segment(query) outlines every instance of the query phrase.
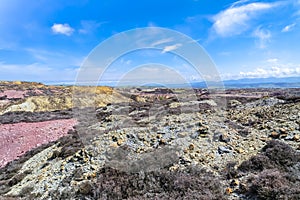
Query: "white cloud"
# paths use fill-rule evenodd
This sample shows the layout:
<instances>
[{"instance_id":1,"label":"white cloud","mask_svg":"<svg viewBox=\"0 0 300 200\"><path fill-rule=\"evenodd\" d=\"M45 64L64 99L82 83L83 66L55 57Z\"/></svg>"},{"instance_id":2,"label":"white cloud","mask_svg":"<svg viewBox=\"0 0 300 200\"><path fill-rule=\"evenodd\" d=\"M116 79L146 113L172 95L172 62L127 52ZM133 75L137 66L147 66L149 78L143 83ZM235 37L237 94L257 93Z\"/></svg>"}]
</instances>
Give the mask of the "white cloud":
<instances>
[{"instance_id":1,"label":"white cloud","mask_svg":"<svg viewBox=\"0 0 300 200\"><path fill-rule=\"evenodd\" d=\"M178 44L167 46L165 46L162 52L163 53L164 53L175 50L182 46L182 44L178 43Z\"/></svg>"},{"instance_id":2,"label":"white cloud","mask_svg":"<svg viewBox=\"0 0 300 200\"><path fill-rule=\"evenodd\" d=\"M294 23L289 25L288 25L283 28L282 31L283 32L288 32L292 30L296 25L296 23Z\"/></svg>"},{"instance_id":3,"label":"white cloud","mask_svg":"<svg viewBox=\"0 0 300 200\"><path fill-rule=\"evenodd\" d=\"M237 73L228 73L224 72L220 74L223 80L230 80L246 78L262 78L277 77L281 78L288 77L300 77L300 64L288 63L280 63L278 59L276 58L271 58L273 59L268 59L266 65L257 67L253 67L253 70L245 71L241 71Z\"/></svg>"},{"instance_id":4,"label":"white cloud","mask_svg":"<svg viewBox=\"0 0 300 200\"><path fill-rule=\"evenodd\" d=\"M56 24L55 22L51 28L53 33L56 34L61 34L69 36L73 34L74 30L69 24Z\"/></svg>"},{"instance_id":5,"label":"white cloud","mask_svg":"<svg viewBox=\"0 0 300 200\"><path fill-rule=\"evenodd\" d=\"M239 1L231 6L231 7L223 11L222 11L213 17L214 25L213 23L213 28L218 35L224 37L236 35L240 34L248 29L250 25L250 21L254 18L262 11L268 10L276 6L278 4L266 3L250 3L245 5L237 6L240 4L246 2L244 1Z\"/></svg>"},{"instance_id":6,"label":"white cloud","mask_svg":"<svg viewBox=\"0 0 300 200\"><path fill-rule=\"evenodd\" d=\"M253 71L247 72L240 72L240 78L259 78L278 77L287 77L300 76L300 66L296 67L280 66L273 66L275 67L265 68L257 68Z\"/></svg>"},{"instance_id":7,"label":"white cloud","mask_svg":"<svg viewBox=\"0 0 300 200\"><path fill-rule=\"evenodd\" d=\"M259 26L254 32L254 34L253 32L254 37L258 38L258 47L264 49L262 48L266 48L267 43L270 41L271 35L270 31L266 29L261 29Z\"/></svg>"}]
</instances>

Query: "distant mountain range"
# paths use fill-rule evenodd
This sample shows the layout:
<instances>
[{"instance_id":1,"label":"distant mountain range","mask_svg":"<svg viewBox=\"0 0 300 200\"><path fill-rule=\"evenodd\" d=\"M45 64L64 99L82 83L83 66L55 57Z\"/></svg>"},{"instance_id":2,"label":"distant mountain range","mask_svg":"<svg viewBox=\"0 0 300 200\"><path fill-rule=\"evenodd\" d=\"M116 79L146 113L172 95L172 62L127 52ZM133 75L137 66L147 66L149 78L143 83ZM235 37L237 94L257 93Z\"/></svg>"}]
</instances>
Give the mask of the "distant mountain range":
<instances>
[{"instance_id":1,"label":"distant mountain range","mask_svg":"<svg viewBox=\"0 0 300 200\"><path fill-rule=\"evenodd\" d=\"M269 78L249 78L234 80L227 80L223 81L224 87L227 88L300 88L300 77L289 77L281 78L271 77ZM193 82L195 83L191 83L192 87L197 88L207 87L207 86L206 82ZM215 85L220 85L220 83L219 83Z\"/></svg>"}]
</instances>

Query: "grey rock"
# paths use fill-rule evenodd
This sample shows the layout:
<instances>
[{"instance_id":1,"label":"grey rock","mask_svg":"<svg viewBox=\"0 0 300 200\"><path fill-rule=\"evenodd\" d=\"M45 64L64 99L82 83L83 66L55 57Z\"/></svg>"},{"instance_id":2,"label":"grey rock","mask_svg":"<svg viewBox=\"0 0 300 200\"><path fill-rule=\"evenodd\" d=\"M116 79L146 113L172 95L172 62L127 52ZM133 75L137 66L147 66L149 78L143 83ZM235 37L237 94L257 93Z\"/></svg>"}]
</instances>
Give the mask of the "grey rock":
<instances>
[{"instance_id":1,"label":"grey rock","mask_svg":"<svg viewBox=\"0 0 300 200\"><path fill-rule=\"evenodd\" d=\"M223 146L219 146L218 149L218 153L220 154L227 153L231 153L232 151L228 148Z\"/></svg>"}]
</instances>

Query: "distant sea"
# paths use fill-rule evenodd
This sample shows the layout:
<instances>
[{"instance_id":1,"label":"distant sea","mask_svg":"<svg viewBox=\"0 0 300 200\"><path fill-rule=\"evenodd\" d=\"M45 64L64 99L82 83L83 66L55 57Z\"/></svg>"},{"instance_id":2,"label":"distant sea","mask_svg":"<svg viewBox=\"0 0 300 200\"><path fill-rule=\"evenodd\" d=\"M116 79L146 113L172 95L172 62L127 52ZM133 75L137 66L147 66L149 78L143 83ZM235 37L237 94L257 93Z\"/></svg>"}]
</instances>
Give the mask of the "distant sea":
<instances>
[{"instance_id":1,"label":"distant sea","mask_svg":"<svg viewBox=\"0 0 300 200\"><path fill-rule=\"evenodd\" d=\"M175 83L169 84L165 84L151 83L144 85L137 83L133 83L131 82L119 84L119 81L108 81L96 83L97 82L87 82L65 81L49 81L43 82L48 85L61 85L65 86L76 85L96 85L116 87L157 87L180 88L207 88L208 85L215 88L221 88L219 87L231 89L236 88L300 88L300 77L292 77L280 78L272 77L270 78L249 78L233 80L225 80L222 82L211 82L208 84L205 81L197 82L182 83L174 84Z\"/></svg>"}]
</instances>

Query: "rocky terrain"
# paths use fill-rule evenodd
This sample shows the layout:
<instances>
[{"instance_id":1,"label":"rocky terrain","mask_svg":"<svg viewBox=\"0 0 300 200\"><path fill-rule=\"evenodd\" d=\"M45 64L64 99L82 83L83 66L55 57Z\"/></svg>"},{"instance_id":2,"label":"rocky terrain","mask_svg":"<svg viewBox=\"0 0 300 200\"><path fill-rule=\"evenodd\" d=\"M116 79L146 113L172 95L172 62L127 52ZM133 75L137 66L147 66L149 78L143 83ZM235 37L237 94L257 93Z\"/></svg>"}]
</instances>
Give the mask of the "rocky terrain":
<instances>
[{"instance_id":1,"label":"rocky terrain","mask_svg":"<svg viewBox=\"0 0 300 200\"><path fill-rule=\"evenodd\" d=\"M232 89L228 90L140 88L81 87L61 86L49 86L38 83L20 82L0 82L0 198L7 199L300 199L300 89Z\"/></svg>"}]
</instances>

